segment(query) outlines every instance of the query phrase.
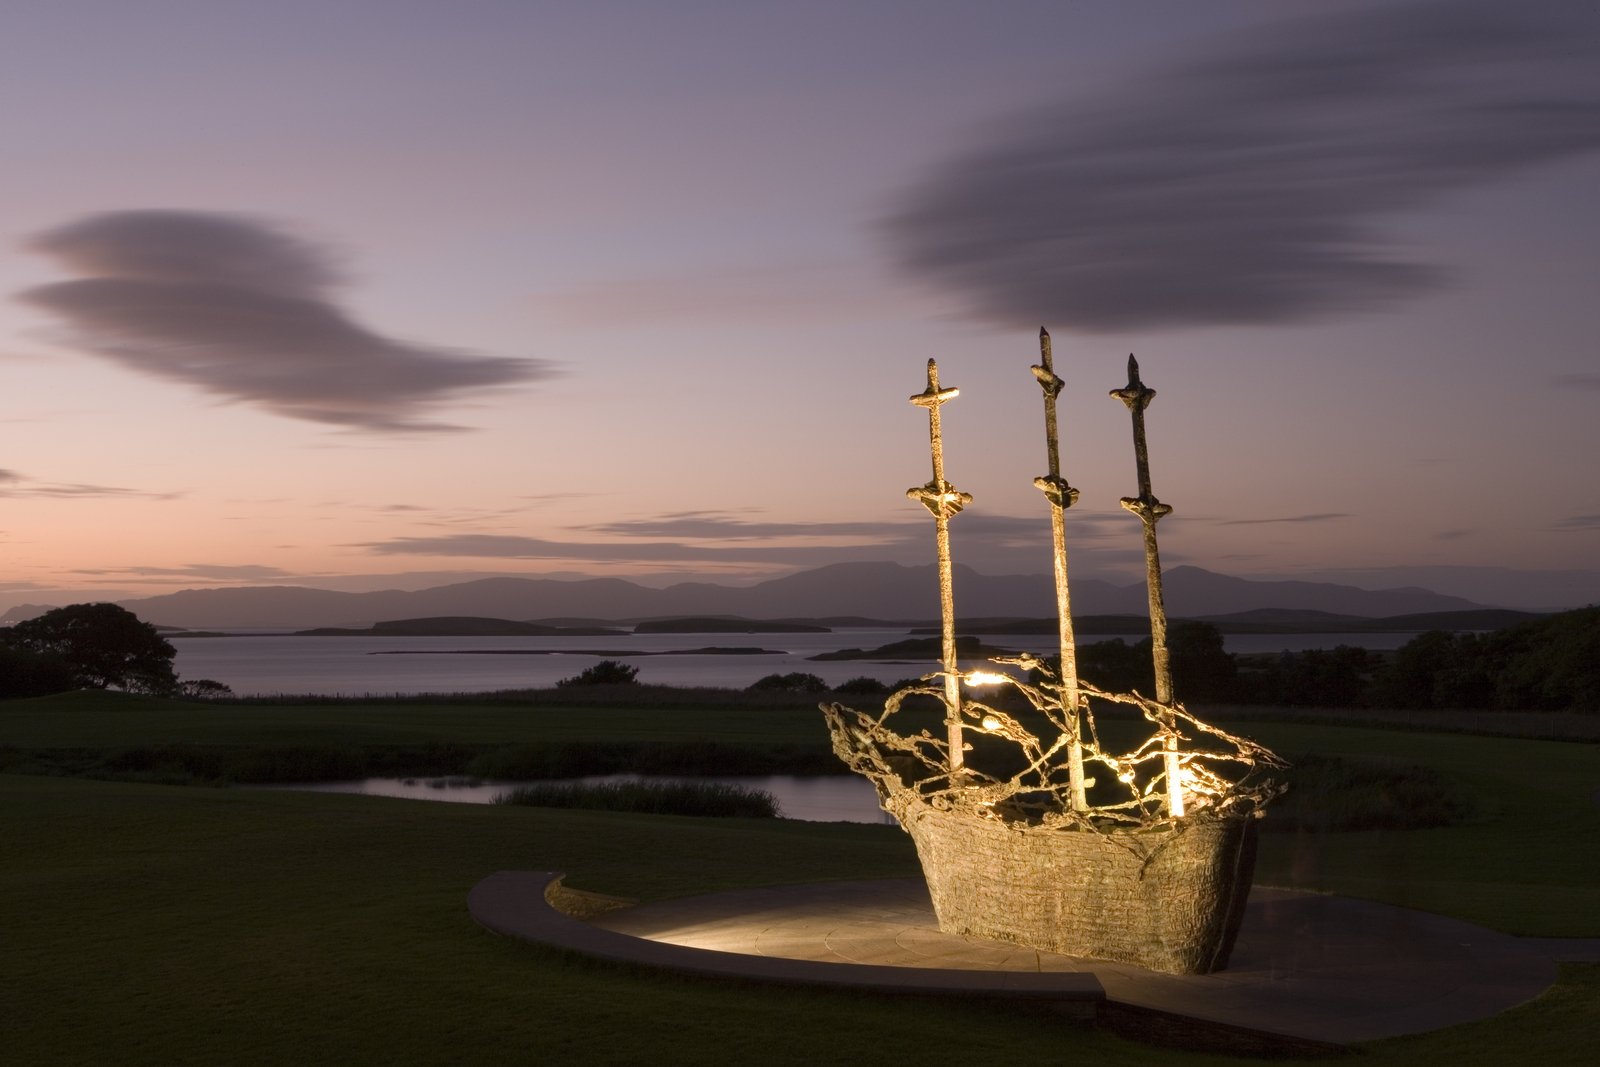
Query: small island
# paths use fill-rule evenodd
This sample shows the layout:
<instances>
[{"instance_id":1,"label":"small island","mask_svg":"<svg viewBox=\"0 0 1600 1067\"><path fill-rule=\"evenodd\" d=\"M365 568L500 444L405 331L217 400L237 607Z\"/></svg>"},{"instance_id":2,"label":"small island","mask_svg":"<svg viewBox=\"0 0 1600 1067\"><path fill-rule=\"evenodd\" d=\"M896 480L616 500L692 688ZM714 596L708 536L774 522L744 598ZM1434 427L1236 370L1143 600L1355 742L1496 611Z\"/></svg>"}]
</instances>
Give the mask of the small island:
<instances>
[{"instance_id":1,"label":"small island","mask_svg":"<svg viewBox=\"0 0 1600 1067\"><path fill-rule=\"evenodd\" d=\"M941 653L941 637L913 638L890 643L868 650L854 648L822 653L807 658L812 661L869 660L887 662L915 662L940 659ZM965 635L956 638L956 652L959 657L975 659L1017 655L1013 651L983 644L977 636Z\"/></svg>"}]
</instances>

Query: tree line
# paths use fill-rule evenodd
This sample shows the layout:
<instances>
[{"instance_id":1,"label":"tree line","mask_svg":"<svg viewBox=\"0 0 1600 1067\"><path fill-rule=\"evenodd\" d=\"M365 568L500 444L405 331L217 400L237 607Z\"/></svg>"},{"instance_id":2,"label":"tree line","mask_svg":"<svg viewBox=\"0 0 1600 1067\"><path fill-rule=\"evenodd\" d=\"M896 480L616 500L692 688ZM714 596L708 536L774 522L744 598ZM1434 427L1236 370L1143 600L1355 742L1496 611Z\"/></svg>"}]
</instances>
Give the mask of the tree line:
<instances>
[{"instance_id":1,"label":"tree line","mask_svg":"<svg viewBox=\"0 0 1600 1067\"><path fill-rule=\"evenodd\" d=\"M1334 707L1600 711L1600 607L1590 607L1525 622L1484 634L1435 631L1421 634L1390 655L1350 646L1266 655L1229 654L1224 650L1222 634L1208 623L1174 622L1167 637L1175 694L1184 702ZM1079 675L1104 690L1154 692L1150 639L1130 645L1118 638L1078 648Z\"/></svg>"}]
</instances>

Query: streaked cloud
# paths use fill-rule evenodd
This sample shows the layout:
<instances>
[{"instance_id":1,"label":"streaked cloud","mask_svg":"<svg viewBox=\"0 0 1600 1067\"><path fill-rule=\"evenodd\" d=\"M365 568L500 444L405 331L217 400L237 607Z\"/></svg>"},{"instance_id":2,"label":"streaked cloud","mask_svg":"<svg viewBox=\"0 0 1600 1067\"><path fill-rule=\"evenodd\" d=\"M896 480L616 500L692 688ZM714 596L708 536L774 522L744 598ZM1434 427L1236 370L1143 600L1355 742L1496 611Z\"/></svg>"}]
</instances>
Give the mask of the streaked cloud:
<instances>
[{"instance_id":1,"label":"streaked cloud","mask_svg":"<svg viewBox=\"0 0 1600 1067\"><path fill-rule=\"evenodd\" d=\"M893 558L886 550L894 545L860 546L749 546L703 545L666 541L587 542L553 540L519 535L459 534L430 537L401 537L357 546L382 555L414 555L529 560L607 561L649 563L703 561L805 565L848 560Z\"/></svg>"},{"instance_id":2,"label":"streaked cloud","mask_svg":"<svg viewBox=\"0 0 1600 1067\"><path fill-rule=\"evenodd\" d=\"M77 483L61 483L38 480L11 470L0 469L0 497L18 498L29 497L66 499L85 498L117 498L174 499L184 495L178 492L154 492L130 488Z\"/></svg>"},{"instance_id":3,"label":"streaked cloud","mask_svg":"<svg viewBox=\"0 0 1600 1067\"><path fill-rule=\"evenodd\" d=\"M1551 383L1556 388L1600 391L1600 374L1588 373L1575 373L1556 376Z\"/></svg>"},{"instance_id":4,"label":"streaked cloud","mask_svg":"<svg viewBox=\"0 0 1600 1067\"><path fill-rule=\"evenodd\" d=\"M29 244L80 277L26 290L17 299L55 315L66 324L65 343L136 371L184 383L226 400L251 404L280 415L364 431L410 432L456 428L432 420L434 408L463 396L551 376L549 362L490 356L394 340L356 323L331 297L341 277L325 249L248 216L145 209L92 215L35 236Z\"/></svg>"},{"instance_id":5,"label":"streaked cloud","mask_svg":"<svg viewBox=\"0 0 1600 1067\"><path fill-rule=\"evenodd\" d=\"M912 530L912 523L895 521L822 522L754 521L729 512L691 511L644 519L614 521L580 527L583 531L632 538L666 538L738 541L808 538L902 538Z\"/></svg>"},{"instance_id":6,"label":"streaked cloud","mask_svg":"<svg viewBox=\"0 0 1600 1067\"><path fill-rule=\"evenodd\" d=\"M1562 532L1588 532L1600 530L1600 514L1581 514L1567 517L1555 523L1550 529Z\"/></svg>"},{"instance_id":7,"label":"streaked cloud","mask_svg":"<svg viewBox=\"0 0 1600 1067\"><path fill-rule=\"evenodd\" d=\"M48 588L38 582L26 580L16 580L0 579L0 592L15 593L27 593Z\"/></svg>"},{"instance_id":8,"label":"streaked cloud","mask_svg":"<svg viewBox=\"0 0 1600 1067\"><path fill-rule=\"evenodd\" d=\"M1324 522L1345 519L1352 517L1349 513L1311 513L1302 515L1261 518L1218 520L1218 524L1226 526L1280 524L1303 524Z\"/></svg>"},{"instance_id":9,"label":"streaked cloud","mask_svg":"<svg viewBox=\"0 0 1600 1067\"><path fill-rule=\"evenodd\" d=\"M70 573L103 577L199 579L215 581L263 581L294 576L278 567L259 565L190 564L177 567L133 566L122 568L109 568L77 569Z\"/></svg>"},{"instance_id":10,"label":"streaked cloud","mask_svg":"<svg viewBox=\"0 0 1600 1067\"><path fill-rule=\"evenodd\" d=\"M513 534L465 533L430 536L404 536L354 546L382 555L421 555L504 559L665 564L703 562L734 565L811 566L851 560L901 560L922 562L929 552L932 523L919 519L849 522L791 522L758 520L727 512L682 512L654 518L611 522L576 528L575 533L600 535L608 540L554 539ZM961 559L976 562L999 555L1009 559L1017 548L1031 551L1048 566L1049 528L1047 516L963 514L960 519ZM1086 513L1075 516L1074 539L1087 547L1103 539L1129 536L1128 516L1121 514Z\"/></svg>"},{"instance_id":11,"label":"streaked cloud","mask_svg":"<svg viewBox=\"0 0 1600 1067\"><path fill-rule=\"evenodd\" d=\"M910 274L966 297L973 316L1008 326L1033 327L1041 322L1089 331L1306 321L1389 305L1442 285L1446 274L1435 266L1407 258L1384 230L1392 216L1435 204L1448 194L1600 148L1600 7L1557 0L1433 0L1288 21L1164 71L1144 75L1101 100L1042 109L1011 123L1006 133L933 171L884 223L899 262Z\"/></svg>"},{"instance_id":12,"label":"streaked cloud","mask_svg":"<svg viewBox=\"0 0 1600 1067\"><path fill-rule=\"evenodd\" d=\"M843 522L755 521L727 511L692 511L669 514L655 518L617 521L581 527L585 530L621 536L666 537L734 540L821 537L875 538L921 536L929 529L929 523L920 519ZM989 535L1015 534L1036 537L1049 529L1047 513L1042 508L1039 516L1014 516L967 512L959 519L962 530ZM1126 516L1121 511L1112 513L1069 513L1078 524L1087 528L1109 523L1125 525Z\"/></svg>"}]
</instances>

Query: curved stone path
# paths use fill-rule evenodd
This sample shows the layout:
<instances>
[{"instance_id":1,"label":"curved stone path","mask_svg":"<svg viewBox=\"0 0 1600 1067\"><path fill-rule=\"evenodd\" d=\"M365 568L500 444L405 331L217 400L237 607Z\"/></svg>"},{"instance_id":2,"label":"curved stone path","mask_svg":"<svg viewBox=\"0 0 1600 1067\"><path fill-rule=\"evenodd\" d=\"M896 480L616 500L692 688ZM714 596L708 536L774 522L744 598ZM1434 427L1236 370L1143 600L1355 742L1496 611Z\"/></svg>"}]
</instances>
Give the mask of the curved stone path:
<instances>
[{"instance_id":1,"label":"curved stone path","mask_svg":"<svg viewBox=\"0 0 1600 1067\"><path fill-rule=\"evenodd\" d=\"M675 969L777 981L864 985L909 992L1048 997L1094 1010L1101 988L1112 1003L1226 1026L1318 1042L1345 1044L1431 1030L1496 1014L1541 994L1556 978L1556 963L1540 945L1448 918L1361 900L1257 887L1250 898L1236 949L1226 971L1204 976L1172 976L1127 965L1055 955L992 941L944 934L937 929L925 887L917 880L892 880L769 887L672 900L607 912L587 923L569 918L545 903L545 889L559 874L502 871L474 887L469 903L474 919L496 931L589 954Z\"/></svg>"}]
</instances>

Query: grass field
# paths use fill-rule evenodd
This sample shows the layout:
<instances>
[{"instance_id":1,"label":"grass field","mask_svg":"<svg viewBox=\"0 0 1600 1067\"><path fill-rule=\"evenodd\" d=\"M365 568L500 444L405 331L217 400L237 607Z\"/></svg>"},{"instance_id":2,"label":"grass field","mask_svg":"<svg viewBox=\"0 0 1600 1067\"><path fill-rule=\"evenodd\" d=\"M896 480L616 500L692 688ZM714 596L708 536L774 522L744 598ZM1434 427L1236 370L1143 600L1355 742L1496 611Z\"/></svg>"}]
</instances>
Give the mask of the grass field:
<instances>
[{"instance_id":1,"label":"grass field","mask_svg":"<svg viewBox=\"0 0 1600 1067\"><path fill-rule=\"evenodd\" d=\"M826 743L815 703L756 708L710 701L678 709L639 705L426 703L210 704L85 691L33 699L0 702L0 744L26 748L123 747L189 743L215 745L407 745L439 742L471 745L493 745L554 741L677 741L709 738L729 744Z\"/></svg>"},{"instance_id":2,"label":"grass field","mask_svg":"<svg viewBox=\"0 0 1600 1067\"><path fill-rule=\"evenodd\" d=\"M916 874L910 842L894 827L633 815L0 775L0 1047L17 1063L471 1063L873 1063L911 1058L1197 1064L1230 1060L1150 1048L1031 1009L770 989L655 975L573 959L484 934L465 916L465 892L483 875L499 869L566 869L573 887L649 900L738 886ZM1468 787L1481 802L1472 822L1442 829L1384 833L1264 835L1260 882L1360 895L1449 914L1515 933L1599 937L1600 817L1589 795L1600 783L1600 746L1261 722L1251 732L1286 753L1315 752L1422 763ZM741 718L735 709L528 709L455 706L287 708L207 706L73 698L0 704L0 744L24 748L100 744L421 743L470 738L481 743L532 743L554 731L571 740L718 736L717 724ZM1364 1063L1585 1063L1600 1034L1600 966L1566 967L1561 984L1537 1001L1491 1021L1365 1048ZM821 743L813 711L747 710L733 736Z\"/></svg>"}]
</instances>

